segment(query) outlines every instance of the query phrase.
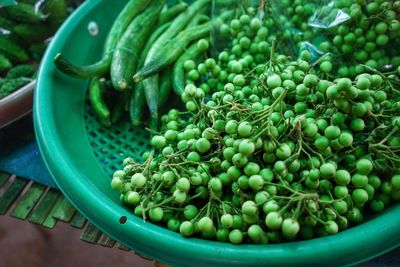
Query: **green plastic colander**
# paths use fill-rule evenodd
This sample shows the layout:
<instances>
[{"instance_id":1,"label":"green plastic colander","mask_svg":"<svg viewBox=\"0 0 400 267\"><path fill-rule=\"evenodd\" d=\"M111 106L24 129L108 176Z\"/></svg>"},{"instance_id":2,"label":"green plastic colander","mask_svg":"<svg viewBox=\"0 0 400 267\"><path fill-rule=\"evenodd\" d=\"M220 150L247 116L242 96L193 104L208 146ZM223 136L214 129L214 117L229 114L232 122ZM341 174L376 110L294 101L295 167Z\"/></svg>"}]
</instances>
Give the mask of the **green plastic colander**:
<instances>
[{"instance_id":1,"label":"green plastic colander","mask_svg":"<svg viewBox=\"0 0 400 267\"><path fill-rule=\"evenodd\" d=\"M178 266L254 266L267 265L292 266L299 265L303 266L318 265L332 266L356 264L391 250L400 244L400 204L391 208L367 222L332 236L282 244L260 245L235 245L192 238L184 238L178 234L145 221L133 215L131 211L119 203L119 194L110 188L111 173L119 167L126 156L136 157L148 147L148 135L144 129L131 127L128 121L110 129L101 128L86 102L86 91L89 81L70 78L56 70L53 61L55 54L61 50L68 59L77 64L92 63L101 56L103 42L110 26L116 16L126 2L122 0L106 1L88 0L64 23L51 43L42 61L35 90L34 107L35 130L42 155L57 185L76 208L93 224L119 242L135 251L158 261ZM128 219L122 225L119 219L124 216Z\"/></svg>"}]
</instances>

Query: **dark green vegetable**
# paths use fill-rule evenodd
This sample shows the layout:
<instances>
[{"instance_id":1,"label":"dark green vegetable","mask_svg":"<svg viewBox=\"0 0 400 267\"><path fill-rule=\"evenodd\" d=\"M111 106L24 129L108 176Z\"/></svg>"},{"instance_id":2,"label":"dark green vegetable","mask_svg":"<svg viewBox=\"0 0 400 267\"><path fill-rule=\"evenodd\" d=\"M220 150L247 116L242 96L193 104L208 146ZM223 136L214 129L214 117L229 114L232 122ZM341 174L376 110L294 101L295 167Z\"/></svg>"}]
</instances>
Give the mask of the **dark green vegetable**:
<instances>
[{"instance_id":1,"label":"dark green vegetable","mask_svg":"<svg viewBox=\"0 0 400 267\"><path fill-rule=\"evenodd\" d=\"M159 76L155 75L143 81L144 91L146 99L147 104L149 108L151 115L151 117L156 118L158 118L158 111L159 91Z\"/></svg>"},{"instance_id":2,"label":"dark green vegetable","mask_svg":"<svg viewBox=\"0 0 400 267\"><path fill-rule=\"evenodd\" d=\"M14 60L18 62L21 62L26 61L29 59L29 55L27 53L19 44L7 37L0 35L0 51L4 53L10 60Z\"/></svg>"},{"instance_id":3,"label":"dark green vegetable","mask_svg":"<svg viewBox=\"0 0 400 267\"><path fill-rule=\"evenodd\" d=\"M15 24L14 22L8 19L3 17L0 14L0 29L7 30L11 30Z\"/></svg>"},{"instance_id":4,"label":"dark green vegetable","mask_svg":"<svg viewBox=\"0 0 400 267\"><path fill-rule=\"evenodd\" d=\"M122 117L124 113L126 104L129 100L129 91L124 91L126 92L118 93L116 101L113 106L111 114L111 123L114 124L118 123L119 121Z\"/></svg>"},{"instance_id":5,"label":"dark green vegetable","mask_svg":"<svg viewBox=\"0 0 400 267\"><path fill-rule=\"evenodd\" d=\"M197 25L202 24L210 20L209 16L205 14L206 9L204 9L197 14L194 17L186 27L187 29Z\"/></svg>"},{"instance_id":6,"label":"dark green vegetable","mask_svg":"<svg viewBox=\"0 0 400 267\"><path fill-rule=\"evenodd\" d=\"M132 92L130 102L129 108L130 118L133 125L136 126L140 125L146 101L144 90L143 83L139 82L135 87L135 90Z\"/></svg>"},{"instance_id":7,"label":"dark green vegetable","mask_svg":"<svg viewBox=\"0 0 400 267\"><path fill-rule=\"evenodd\" d=\"M170 26L157 40L153 45L149 51L146 57L145 65L149 62L154 60L157 56L157 52L164 46L173 38L185 28L195 15L199 12L207 5L212 1L210 0L198 0L190 6L175 19L173 21ZM151 113L151 117L158 118L158 112L159 86L157 74L153 76L144 81L144 85L147 104Z\"/></svg>"},{"instance_id":8,"label":"dark green vegetable","mask_svg":"<svg viewBox=\"0 0 400 267\"><path fill-rule=\"evenodd\" d=\"M8 6L7 8L7 12L14 20L22 22L37 23L43 21L46 17L47 16L40 11L41 10L36 10L35 6L30 4L20 3L16 5Z\"/></svg>"},{"instance_id":9,"label":"dark green vegetable","mask_svg":"<svg viewBox=\"0 0 400 267\"><path fill-rule=\"evenodd\" d=\"M20 37L30 42L41 41L51 36L51 31L49 31L48 27L43 24L33 24L23 23L17 25L13 27L11 31L19 37Z\"/></svg>"},{"instance_id":10,"label":"dark green vegetable","mask_svg":"<svg viewBox=\"0 0 400 267\"><path fill-rule=\"evenodd\" d=\"M132 20L146 8L153 0L130 0L124 8L120 13L116 19L105 42L105 49L104 49L106 53L111 53L116 46L119 41L120 37L121 37Z\"/></svg>"},{"instance_id":11,"label":"dark green vegetable","mask_svg":"<svg viewBox=\"0 0 400 267\"><path fill-rule=\"evenodd\" d=\"M109 69L112 56L109 55L97 62L91 65L83 66L75 66L64 58L61 53L57 53L54 59L54 62L58 69L70 76L80 78L87 78L101 76L107 73Z\"/></svg>"},{"instance_id":12,"label":"dark green vegetable","mask_svg":"<svg viewBox=\"0 0 400 267\"><path fill-rule=\"evenodd\" d=\"M184 64L187 60L191 59L195 59L199 57L201 54L205 52L205 51L199 48L199 47L196 42L190 46L179 58L175 63L173 67L172 78L172 85L175 92L179 97L184 91L185 87L185 75Z\"/></svg>"},{"instance_id":13,"label":"dark green vegetable","mask_svg":"<svg viewBox=\"0 0 400 267\"><path fill-rule=\"evenodd\" d=\"M80 5L82 2L82 0L67 0L68 6L72 6L76 7Z\"/></svg>"},{"instance_id":14,"label":"dark green vegetable","mask_svg":"<svg viewBox=\"0 0 400 267\"><path fill-rule=\"evenodd\" d=\"M152 4L142 13L133 20L128 27L118 43L114 52L111 65L111 78L114 88L121 91L132 87L133 82L132 77L136 71L139 58L143 48L157 21L165 0L154 0Z\"/></svg>"},{"instance_id":15,"label":"dark green vegetable","mask_svg":"<svg viewBox=\"0 0 400 267\"><path fill-rule=\"evenodd\" d=\"M0 78L0 88L1 88L3 84L4 84L6 80L2 78Z\"/></svg>"},{"instance_id":16,"label":"dark green vegetable","mask_svg":"<svg viewBox=\"0 0 400 267\"><path fill-rule=\"evenodd\" d=\"M140 56L139 62L138 63L138 67L142 68L144 64L148 53L152 47L152 46L154 43L159 37L171 24L172 23L165 23L157 28L148 39L144 48Z\"/></svg>"},{"instance_id":17,"label":"dark green vegetable","mask_svg":"<svg viewBox=\"0 0 400 267\"><path fill-rule=\"evenodd\" d=\"M151 130L156 132L159 131L160 127L160 122L158 118L159 117L155 117L151 116L149 119L149 127Z\"/></svg>"},{"instance_id":18,"label":"dark green vegetable","mask_svg":"<svg viewBox=\"0 0 400 267\"><path fill-rule=\"evenodd\" d=\"M23 77L22 78L10 79L5 81L0 88L0 99L5 97L12 93L23 86L33 80Z\"/></svg>"},{"instance_id":19,"label":"dark green vegetable","mask_svg":"<svg viewBox=\"0 0 400 267\"><path fill-rule=\"evenodd\" d=\"M12 64L9 59L5 56L1 54L0 55L0 72L1 72L8 69L12 67Z\"/></svg>"},{"instance_id":20,"label":"dark green vegetable","mask_svg":"<svg viewBox=\"0 0 400 267\"><path fill-rule=\"evenodd\" d=\"M137 126L141 123L141 119L143 115L143 111L145 104L145 97L143 83L141 82L136 84L135 83L135 87L130 99L129 110L131 121L133 125ZM138 64L139 67L142 67L145 61L148 52L151 48L153 44L157 39L170 25L170 23L165 23L156 29L150 37L147 42L140 57Z\"/></svg>"},{"instance_id":21,"label":"dark green vegetable","mask_svg":"<svg viewBox=\"0 0 400 267\"><path fill-rule=\"evenodd\" d=\"M231 7L232 9L232 5L234 7L241 3L240 1L234 0L218 0L216 1L215 2L215 6L220 7L218 8L223 7Z\"/></svg>"},{"instance_id":22,"label":"dark green vegetable","mask_svg":"<svg viewBox=\"0 0 400 267\"><path fill-rule=\"evenodd\" d=\"M44 42L36 42L38 43L34 43L29 46L28 51L32 56L34 59L39 60L44 53L47 47L46 43Z\"/></svg>"},{"instance_id":23,"label":"dark green vegetable","mask_svg":"<svg viewBox=\"0 0 400 267\"><path fill-rule=\"evenodd\" d=\"M161 13L159 20L159 25L163 25L163 24L172 20L179 14L188 8L188 4L184 2L179 2L177 3Z\"/></svg>"},{"instance_id":24,"label":"dark green vegetable","mask_svg":"<svg viewBox=\"0 0 400 267\"><path fill-rule=\"evenodd\" d=\"M206 36L210 33L211 27L211 23L207 23L202 25L201 25L190 28L182 32L172 40L166 44L154 54L154 59L146 63L144 67L137 72L134 77L134 81L137 82L147 78L152 75L157 73L163 69L167 66L175 62L184 51L190 42L194 41Z\"/></svg>"},{"instance_id":25,"label":"dark green vegetable","mask_svg":"<svg viewBox=\"0 0 400 267\"><path fill-rule=\"evenodd\" d=\"M68 9L67 11L68 5L66 1L67 0L47 0L43 6L43 14L44 12L47 16L48 15L47 19L49 23L54 30L58 28L62 23L68 15Z\"/></svg>"},{"instance_id":26,"label":"dark green vegetable","mask_svg":"<svg viewBox=\"0 0 400 267\"><path fill-rule=\"evenodd\" d=\"M59 69L65 73L71 76L83 78L101 76L109 71L109 69L112 59L112 55L115 48L118 42L128 26L133 19L144 10L151 0L130 0L124 8L120 13L116 19L110 30L105 42L103 56L101 60L91 65L83 66L76 66L67 60L59 53L55 56L54 62Z\"/></svg>"},{"instance_id":27,"label":"dark green vegetable","mask_svg":"<svg viewBox=\"0 0 400 267\"><path fill-rule=\"evenodd\" d=\"M101 124L106 127L110 127L111 125L110 111L107 105L105 100L104 95L107 90L107 86L104 78L98 79L99 78L93 78L89 87L89 99L92 106L94 110L98 117Z\"/></svg>"},{"instance_id":28,"label":"dark green vegetable","mask_svg":"<svg viewBox=\"0 0 400 267\"><path fill-rule=\"evenodd\" d=\"M27 4L33 5L38 1L36 0L21 0L17 2L21 2Z\"/></svg>"},{"instance_id":29,"label":"dark green vegetable","mask_svg":"<svg viewBox=\"0 0 400 267\"><path fill-rule=\"evenodd\" d=\"M35 73L36 69L33 65L27 64L21 64L23 65L19 65L9 70L6 77L8 79L12 79L22 77L30 78Z\"/></svg>"},{"instance_id":30,"label":"dark green vegetable","mask_svg":"<svg viewBox=\"0 0 400 267\"><path fill-rule=\"evenodd\" d=\"M166 68L160 75L160 85L159 108L161 108L165 105L167 104L168 100L172 87L172 69L170 68Z\"/></svg>"},{"instance_id":31,"label":"dark green vegetable","mask_svg":"<svg viewBox=\"0 0 400 267\"><path fill-rule=\"evenodd\" d=\"M177 17L173 20L170 26L157 40L153 45L148 54L146 58L146 63L153 60L155 52L160 49L163 45L169 41L184 29L197 13L201 11L205 6L211 2L211 0L199 0L195 2Z\"/></svg>"}]
</instances>

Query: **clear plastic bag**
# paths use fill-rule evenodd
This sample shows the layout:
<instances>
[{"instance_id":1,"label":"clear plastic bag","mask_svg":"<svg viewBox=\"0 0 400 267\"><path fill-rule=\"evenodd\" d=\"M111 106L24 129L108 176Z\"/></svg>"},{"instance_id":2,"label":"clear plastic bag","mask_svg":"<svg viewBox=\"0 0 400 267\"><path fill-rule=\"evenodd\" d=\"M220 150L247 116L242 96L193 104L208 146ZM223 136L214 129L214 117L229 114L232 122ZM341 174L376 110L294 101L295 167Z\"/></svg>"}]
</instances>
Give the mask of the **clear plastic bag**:
<instances>
[{"instance_id":1,"label":"clear plastic bag","mask_svg":"<svg viewBox=\"0 0 400 267\"><path fill-rule=\"evenodd\" d=\"M399 53L397 48L400 44L400 1L387 1L379 4L375 1L342 1L336 0L319 5L312 16L309 21L309 26L315 29L320 29L320 33L325 36L330 42L330 49L343 66L338 71L344 75L348 74L353 76L364 71L366 66L383 71L392 70L397 67L400 63Z\"/></svg>"},{"instance_id":2,"label":"clear plastic bag","mask_svg":"<svg viewBox=\"0 0 400 267\"><path fill-rule=\"evenodd\" d=\"M226 47L225 37L228 27L233 35L232 27L237 27L234 25L240 25L241 17L249 16L252 21L254 18L254 22L249 22L250 24L245 26L244 31L248 28L251 23L262 23L262 31L265 31L265 34L261 34L263 39L265 39L270 45L275 38L277 43L283 44L278 50L281 52L285 52L289 55L295 55L292 41L284 31L285 29L278 23L279 19L277 15L277 10L273 7L277 6L268 1L260 0L252 0L232 1L229 5L229 1L213 1L212 16L215 26L212 35L212 41L215 52L221 51L222 47Z\"/></svg>"},{"instance_id":3,"label":"clear plastic bag","mask_svg":"<svg viewBox=\"0 0 400 267\"><path fill-rule=\"evenodd\" d=\"M308 25L313 28L328 29L335 27L351 19L351 16L341 9L335 7L334 1L332 1L318 8L317 8L311 17L309 18Z\"/></svg>"},{"instance_id":4,"label":"clear plastic bag","mask_svg":"<svg viewBox=\"0 0 400 267\"><path fill-rule=\"evenodd\" d=\"M317 61L320 57L330 55L335 65L335 72L345 76L354 76L364 71L366 66L380 70L392 70L400 65L400 59L398 49L400 42L400 1L386 1L379 5L376 1L366 0L355 1L333 0L318 1L282 0L261 1L237 1L230 5L216 5L213 9L213 16L216 21L216 28L220 28L218 21L225 10L230 10L233 17L249 8L257 11L254 16L262 20L268 30L267 42L271 44L271 39L275 39L277 51L286 55L296 57L305 49L311 53L313 61ZM221 31L215 30L213 34L214 43L218 52L224 45L224 39L221 35Z\"/></svg>"}]
</instances>

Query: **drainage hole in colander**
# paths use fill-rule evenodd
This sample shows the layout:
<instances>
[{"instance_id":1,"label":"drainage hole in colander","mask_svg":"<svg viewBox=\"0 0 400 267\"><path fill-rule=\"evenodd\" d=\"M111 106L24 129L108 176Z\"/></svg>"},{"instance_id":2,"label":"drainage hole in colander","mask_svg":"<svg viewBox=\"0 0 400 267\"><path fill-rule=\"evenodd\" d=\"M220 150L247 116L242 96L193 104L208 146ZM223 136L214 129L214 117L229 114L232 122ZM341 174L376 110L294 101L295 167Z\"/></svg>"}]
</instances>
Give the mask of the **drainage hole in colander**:
<instances>
[{"instance_id":1,"label":"drainage hole in colander","mask_svg":"<svg viewBox=\"0 0 400 267\"><path fill-rule=\"evenodd\" d=\"M127 217L125 216L121 216L119 219L119 223L121 224L125 224L127 220Z\"/></svg>"}]
</instances>

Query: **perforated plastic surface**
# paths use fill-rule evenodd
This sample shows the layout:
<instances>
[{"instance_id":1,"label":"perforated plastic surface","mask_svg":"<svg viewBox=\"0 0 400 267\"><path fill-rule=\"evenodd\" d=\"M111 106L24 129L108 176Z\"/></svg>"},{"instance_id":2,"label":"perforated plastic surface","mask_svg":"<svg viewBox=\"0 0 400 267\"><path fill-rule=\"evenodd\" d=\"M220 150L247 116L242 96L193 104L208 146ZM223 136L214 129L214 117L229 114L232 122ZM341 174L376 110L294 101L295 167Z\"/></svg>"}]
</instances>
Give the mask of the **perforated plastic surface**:
<instances>
[{"instance_id":1,"label":"perforated plastic surface","mask_svg":"<svg viewBox=\"0 0 400 267\"><path fill-rule=\"evenodd\" d=\"M107 174L111 177L112 173L122 168L122 162L128 156L140 162L142 153L148 149L149 149L149 134L143 127L136 127L130 124L128 118L123 119L118 124L114 125L110 128L105 128L99 123L97 118L90 106L89 102L86 102L85 109L85 126L90 144L96 157L100 162Z\"/></svg>"}]
</instances>

